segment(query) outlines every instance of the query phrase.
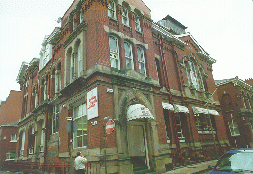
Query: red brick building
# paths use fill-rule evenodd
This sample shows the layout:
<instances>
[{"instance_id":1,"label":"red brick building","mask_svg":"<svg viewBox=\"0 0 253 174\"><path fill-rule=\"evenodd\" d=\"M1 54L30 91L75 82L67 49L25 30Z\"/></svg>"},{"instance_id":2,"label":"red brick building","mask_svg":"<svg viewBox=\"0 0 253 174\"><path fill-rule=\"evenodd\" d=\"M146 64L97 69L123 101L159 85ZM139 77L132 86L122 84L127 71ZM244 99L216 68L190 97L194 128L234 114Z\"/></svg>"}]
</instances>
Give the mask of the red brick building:
<instances>
[{"instance_id":1,"label":"red brick building","mask_svg":"<svg viewBox=\"0 0 253 174\"><path fill-rule=\"evenodd\" d=\"M4 162L7 161L13 161L15 160L16 152L17 141L18 127L17 122L11 122L13 123L8 123L0 126L0 138L1 136L0 145L1 152L0 155L0 166L1 168L4 167Z\"/></svg>"},{"instance_id":2,"label":"red brick building","mask_svg":"<svg viewBox=\"0 0 253 174\"><path fill-rule=\"evenodd\" d=\"M22 64L18 77L23 97L22 114L19 123L19 137L16 156L18 161L37 162L44 164L64 164L69 162L71 156L75 156L76 152L80 151L87 156L88 160L100 165L95 167L102 173L106 170L110 173L134 173L136 163L158 173L164 172L174 165L183 165L214 158L225 150L229 144L218 98L212 72L212 65L216 61L208 55L190 34L185 32L186 27L168 15L158 23L154 23L150 17L150 11L142 1L134 1L130 0L122 1L82 1L75 0L62 18L61 28L56 28L43 41L39 59L35 58L26 66ZM115 120L115 127L113 132L109 134L104 133L105 125L109 118ZM74 121L74 134L70 133L68 120ZM106 147L106 166L104 160L104 147Z\"/></svg>"},{"instance_id":3,"label":"red brick building","mask_svg":"<svg viewBox=\"0 0 253 174\"><path fill-rule=\"evenodd\" d=\"M216 80L217 92L221 105L222 111L224 118L226 130L231 146L236 147L252 147L252 85L242 80L237 77L225 80Z\"/></svg>"},{"instance_id":4,"label":"red brick building","mask_svg":"<svg viewBox=\"0 0 253 174\"><path fill-rule=\"evenodd\" d=\"M4 161L13 160L15 159L16 150L16 146L18 130L17 123L21 116L22 102L22 93L19 91L10 91L10 93L6 101L1 102L0 109L0 152L1 150L0 157L0 167L2 167Z\"/></svg>"}]
</instances>

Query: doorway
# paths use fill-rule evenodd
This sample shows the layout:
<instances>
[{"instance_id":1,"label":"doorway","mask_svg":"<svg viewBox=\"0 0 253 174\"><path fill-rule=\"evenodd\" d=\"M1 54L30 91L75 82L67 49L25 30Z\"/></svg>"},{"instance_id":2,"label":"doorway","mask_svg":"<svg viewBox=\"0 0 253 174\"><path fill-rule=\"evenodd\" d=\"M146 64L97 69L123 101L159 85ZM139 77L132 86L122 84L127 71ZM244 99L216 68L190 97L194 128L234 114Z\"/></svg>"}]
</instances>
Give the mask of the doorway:
<instances>
[{"instance_id":1,"label":"doorway","mask_svg":"<svg viewBox=\"0 0 253 174\"><path fill-rule=\"evenodd\" d=\"M137 121L128 121L127 130L128 149L130 158L131 158L131 161L138 164L147 166L150 170L150 167L148 153L147 141L145 127L145 122Z\"/></svg>"}]
</instances>

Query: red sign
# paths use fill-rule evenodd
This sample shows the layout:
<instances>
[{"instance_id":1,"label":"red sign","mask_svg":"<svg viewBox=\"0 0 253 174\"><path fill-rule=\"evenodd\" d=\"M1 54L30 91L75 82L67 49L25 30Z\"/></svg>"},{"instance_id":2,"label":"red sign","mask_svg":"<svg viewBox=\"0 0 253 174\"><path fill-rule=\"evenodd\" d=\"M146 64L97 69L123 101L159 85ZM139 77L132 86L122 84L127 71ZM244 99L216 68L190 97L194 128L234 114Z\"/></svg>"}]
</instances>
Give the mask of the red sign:
<instances>
[{"instance_id":1,"label":"red sign","mask_svg":"<svg viewBox=\"0 0 253 174\"><path fill-rule=\"evenodd\" d=\"M113 132L115 125L114 121L110 119L106 124L106 133L109 134Z\"/></svg>"}]
</instances>

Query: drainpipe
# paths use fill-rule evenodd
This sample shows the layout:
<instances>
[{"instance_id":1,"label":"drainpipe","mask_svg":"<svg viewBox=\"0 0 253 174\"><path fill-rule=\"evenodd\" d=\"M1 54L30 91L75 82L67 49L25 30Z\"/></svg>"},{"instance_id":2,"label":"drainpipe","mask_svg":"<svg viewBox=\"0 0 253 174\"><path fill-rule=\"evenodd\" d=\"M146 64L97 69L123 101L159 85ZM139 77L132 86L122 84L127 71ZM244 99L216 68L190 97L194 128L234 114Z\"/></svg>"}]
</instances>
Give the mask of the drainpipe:
<instances>
[{"instance_id":1,"label":"drainpipe","mask_svg":"<svg viewBox=\"0 0 253 174\"><path fill-rule=\"evenodd\" d=\"M164 56L163 47L163 38L160 34L159 38L160 46L159 50L160 50L161 59L163 74L164 78L163 76L165 82L165 86L166 88L169 93L169 100L170 104L174 106L172 98L172 94L170 88L168 76L167 77L168 73L166 63ZM174 133L176 137L177 154L177 155L180 159L182 156L180 145L179 139L178 136L177 128L176 124L176 120L174 111L171 111L172 115L173 123Z\"/></svg>"},{"instance_id":2,"label":"drainpipe","mask_svg":"<svg viewBox=\"0 0 253 174\"><path fill-rule=\"evenodd\" d=\"M45 121L45 140L44 155L44 166L46 165L47 161L47 144L48 128L48 115L49 105L47 104L46 112ZM49 102L50 98L50 92L49 94L50 86L50 74L48 74L48 84L47 89L48 95L47 99Z\"/></svg>"}]
</instances>

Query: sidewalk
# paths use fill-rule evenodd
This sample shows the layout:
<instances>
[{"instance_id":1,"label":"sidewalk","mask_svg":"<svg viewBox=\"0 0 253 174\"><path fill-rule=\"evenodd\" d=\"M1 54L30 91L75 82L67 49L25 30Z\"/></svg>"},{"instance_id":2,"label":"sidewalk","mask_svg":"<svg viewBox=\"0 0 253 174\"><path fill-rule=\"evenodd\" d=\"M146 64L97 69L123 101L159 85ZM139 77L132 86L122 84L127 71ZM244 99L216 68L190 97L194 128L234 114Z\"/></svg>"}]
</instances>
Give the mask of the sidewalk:
<instances>
[{"instance_id":1,"label":"sidewalk","mask_svg":"<svg viewBox=\"0 0 253 174\"><path fill-rule=\"evenodd\" d=\"M181 167L176 168L173 170L169 171L163 174L192 174L202 171L207 170L209 165L215 165L217 161L218 160L211 160L213 161L208 161L194 164Z\"/></svg>"}]
</instances>

